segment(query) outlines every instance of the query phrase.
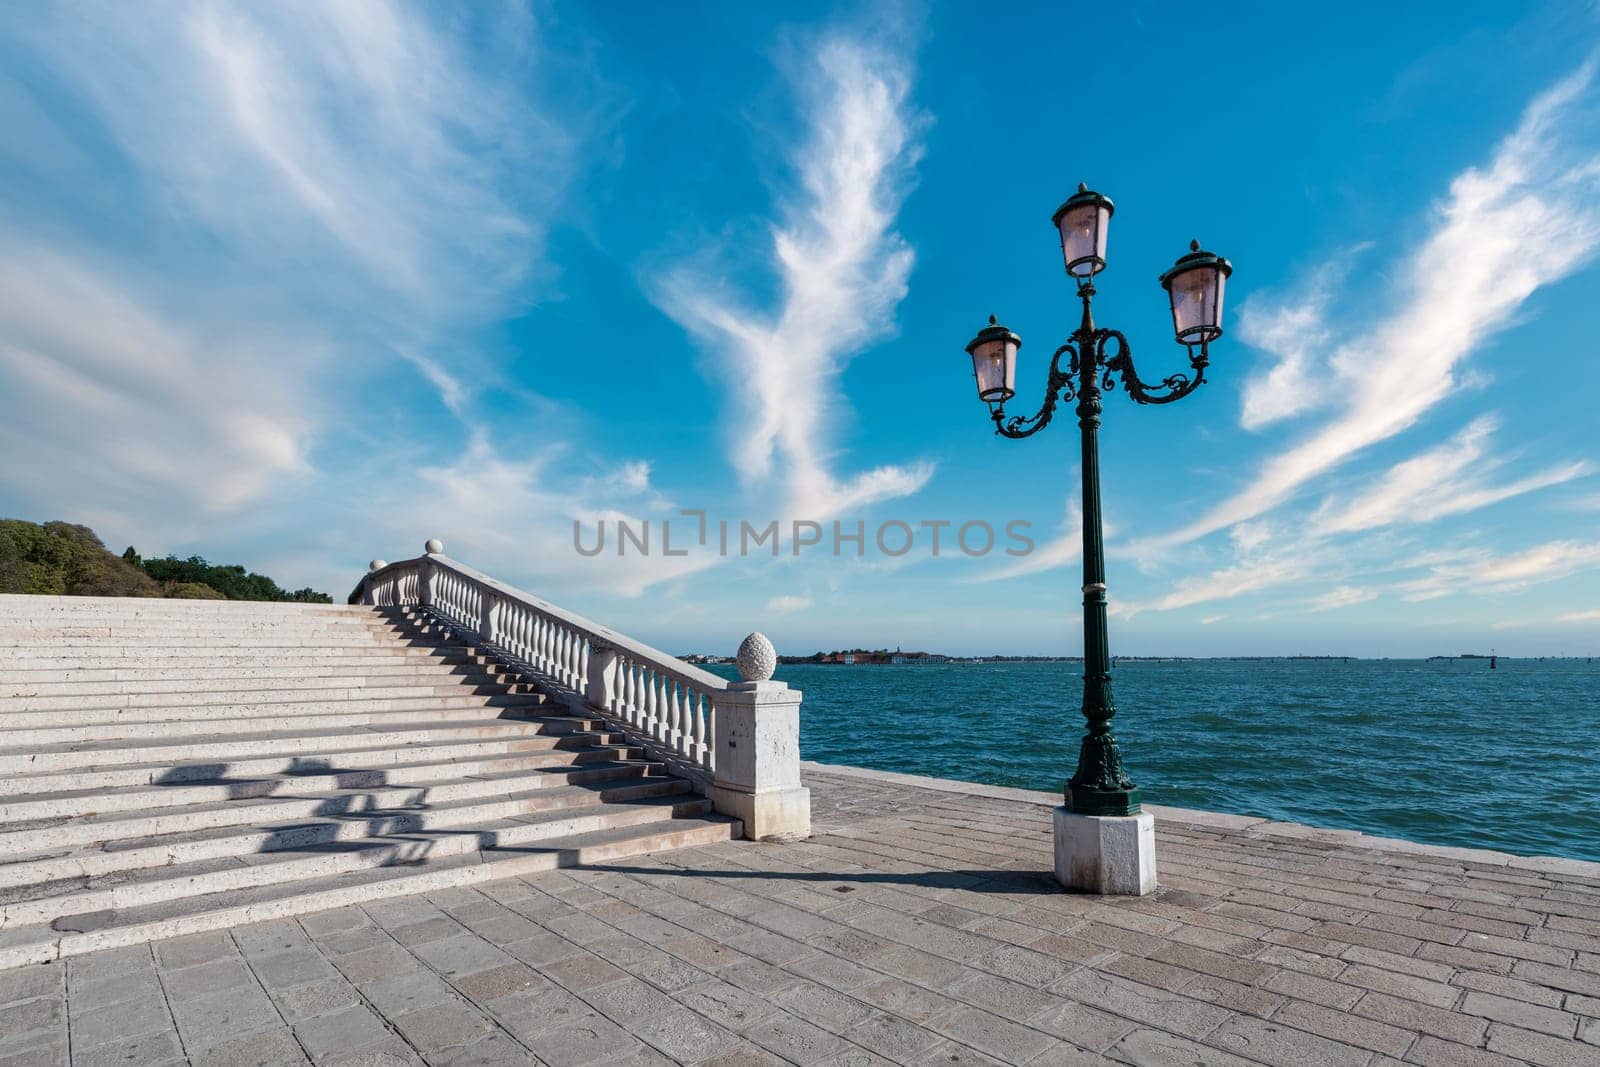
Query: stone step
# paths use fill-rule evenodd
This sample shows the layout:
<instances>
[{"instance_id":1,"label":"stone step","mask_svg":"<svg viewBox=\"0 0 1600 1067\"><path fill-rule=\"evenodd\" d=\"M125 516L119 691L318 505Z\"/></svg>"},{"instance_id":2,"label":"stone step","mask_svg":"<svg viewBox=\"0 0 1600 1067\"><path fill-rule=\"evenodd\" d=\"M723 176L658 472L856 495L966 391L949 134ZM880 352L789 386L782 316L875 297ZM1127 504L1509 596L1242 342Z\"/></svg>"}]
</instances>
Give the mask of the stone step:
<instances>
[{"instance_id":1,"label":"stone step","mask_svg":"<svg viewBox=\"0 0 1600 1067\"><path fill-rule=\"evenodd\" d=\"M536 767L558 769L643 759L643 750L617 745L574 746L527 751L505 742L493 741L419 746L402 750L334 752L309 759L300 754L238 761L228 764L150 764L52 774L17 776L0 782L0 823L10 823L266 796L292 791L369 787L387 785L423 785L457 776L502 774Z\"/></svg>"},{"instance_id":2,"label":"stone step","mask_svg":"<svg viewBox=\"0 0 1600 1067\"><path fill-rule=\"evenodd\" d=\"M110 670L75 672L73 678L0 681L0 697L91 696L144 693L179 693L194 690L236 689L253 682L253 688L270 684L288 686L296 689L361 688L415 684L440 685L449 682L476 685L519 681L511 671L494 671L476 662L453 664L433 664L363 667L354 671L329 665L310 668L268 667L169 670L136 668L123 671Z\"/></svg>"},{"instance_id":3,"label":"stone step","mask_svg":"<svg viewBox=\"0 0 1600 1067\"><path fill-rule=\"evenodd\" d=\"M701 796L666 796L571 810L542 811L479 823L466 832L420 830L371 835L360 839L250 855L234 855L175 863L160 867L119 872L100 881L90 878L88 888L29 886L26 890L46 895L0 902L0 929L51 922L59 917L118 910L167 900L323 877L364 868L423 862L433 856L458 855L486 848L530 847L550 838L708 814L711 803Z\"/></svg>"},{"instance_id":4,"label":"stone step","mask_svg":"<svg viewBox=\"0 0 1600 1067\"><path fill-rule=\"evenodd\" d=\"M71 726L0 729L0 749L124 741L179 741L200 734L210 737L337 729L401 728L420 722L439 724L493 721L522 724L525 734L562 736L574 732L604 728L601 720L583 720L588 726L555 714L544 704L503 705L490 698L449 698L415 702L376 701L371 703L395 706L374 708L362 701L312 705L273 704L264 707L288 711L167 720L148 718L152 709L139 709L122 718Z\"/></svg>"},{"instance_id":5,"label":"stone step","mask_svg":"<svg viewBox=\"0 0 1600 1067\"><path fill-rule=\"evenodd\" d=\"M158 612L190 614L243 614L365 616L389 612L395 609L376 609L372 606L316 603L179 599L103 596L58 596L19 594L0 594L0 615L11 614L27 617L53 613L107 612L112 614Z\"/></svg>"},{"instance_id":6,"label":"stone step","mask_svg":"<svg viewBox=\"0 0 1600 1067\"><path fill-rule=\"evenodd\" d=\"M47 645L76 645L88 643L131 646L194 641L225 642L269 642L280 640L290 643L312 640L373 642L400 639L448 640L454 631L439 626L404 622L354 621L331 623L235 623L195 620L182 622L162 623L133 622L114 625L26 623L8 624L0 620L0 637L6 644Z\"/></svg>"},{"instance_id":7,"label":"stone step","mask_svg":"<svg viewBox=\"0 0 1600 1067\"><path fill-rule=\"evenodd\" d=\"M414 702L439 697L516 697L512 704L538 703L541 698L534 694L508 692L514 685L492 679L481 684L463 680L429 681L368 687L276 686L265 688L203 688L150 692L136 691L73 695L17 696L0 698L0 728L5 728L11 716L31 712L66 712L75 709L121 711L162 708L205 707L219 710L292 704L325 704L356 701L378 704L384 701Z\"/></svg>"},{"instance_id":8,"label":"stone step","mask_svg":"<svg viewBox=\"0 0 1600 1067\"><path fill-rule=\"evenodd\" d=\"M308 650L265 657L256 654L207 652L198 654L141 656L138 649L119 650L113 655L87 655L24 657L0 662L0 681L27 681L41 674L51 675L83 670L185 670L216 666L228 668L259 666L316 668L327 666L344 667L413 663L459 664L482 658L465 647L432 648L415 646L391 646L385 648L344 651Z\"/></svg>"},{"instance_id":9,"label":"stone step","mask_svg":"<svg viewBox=\"0 0 1600 1067\"><path fill-rule=\"evenodd\" d=\"M0 856L73 849L90 844L322 815L421 807L443 803L567 786L591 785L665 774L662 764L646 760L616 760L556 763L526 758L468 761L465 765L433 764L414 768L412 774L387 777L381 772L352 772L342 775L279 776L271 781L237 780L157 789L128 789L76 798L32 796L14 805L0 805ZM78 810L64 802L72 799L92 801ZM255 791L237 792L237 786L271 786Z\"/></svg>"},{"instance_id":10,"label":"stone step","mask_svg":"<svg viewBox=\"0 0 1600 1067\"><path fill-rule=\"evenodd\" d=\"M567 737L530 736L526 725L516 720L488 719L468 722L420 723L403 727L364 727L272 732L260 734L193 736L163 744L135 744L117 741L0 749L0 776L96 768L132 763L189 763L205 760L233 760L266 755L315 755L327 750L390 749L448 741L503 740L523 746L528 750L553 748L578 741L590 744L610 741L609 734L574 734Z\"/></svg>"},{"instance_id":11,"label":"stone step","mask_svg":"<svg viewBox=\"0 0 1600 1067\"><path fill-rule=\"evenodd\" d=\"M66 649L66 654L81 648L109 649L134 648L159 654L162 649L215 648L384 648L391 645L422 641L434 646L437 641L424 635L386 633L364 629L322 633L297 627L283 630L256 630L227 633L205 627L189 632L118 633L107 637L48 637L32 630L4 640L2 651L37 653L38 649Z\"/></svg>"},{"instance_id":12,"label":"stone step","mask_svg":"<svg viewBox=\"0 0 1600 1067\"><path fill-rule=\"evenodd\" d=\"M371 640L393 635L393 631L379 625L363 623L342 623L331 625L208 625L198 623L179 626L157 626L146 624L115 626L74 625L68 626L0 625L0 643L36 646L89 642L128 645L153 645L206 640L210 642L276 638L298 641L319 636L332 640Z\"/></svg>"},{"instance_id":13,"label":"stone step","mask_svg":"<svg viewBox=\"0 0 1600 1067\"><path fill-rule=\"evenodd\" d=\"M285 633L290 634L389 634L407 632L441 632L441 624L420 619L388 619L371 616L338 618L277 617L241 618L194 616L148 617L81 616L26 619L0 616L0 634L7 636L37 634L55 637L70 636L116 637L124 635L141 636L156 635Z\"/></svg>"},{"instance_id":14,"label":"stone step","mask_svg":"<svg viewBox=\"0 0 1600 1067\"><path fill-rule=\"evenodd\" d=\"M552 812L565 812L577 817L582 810L602 808L607 812L622 810L619 805L688 794L688 782L662 776L586 785L572 785L477 796L386 809L326 811L294 821L286 819L212 826L195 825L168 833L113 839L99 848L92 841L71 849L65 844L7 855L0 865L0 889L8 903L43 902L63 895L69 888L86 891L112 887L137 873L227 858L283 853L320 853L372 839L417 833L438 833L460 827L477 828ZM336 796L324 799L335 805L360 798ZM37 838L54 837L49 830L38 832Z\"/></svg>"},{"instance_id":15,"label":"stone step","mask_svg":"<svg viewBox=\"0 0 1600 1067\"><path fill-rule=\"evenodd\" d=\"M740 823L712 816L710 801L584 709L575 713L475 648L474 639L411 610L115 600L70 604L63 598L0 598L0 967L367 900L739 836Z\"/></svg>"},{"instance_id":16,"label":"stone step","mask_svg":"<svg viewBox=\"0 0 1600 1067\"><path fill-rule=\"evenodd\" d=\"M460 642L444 643L403 639L360 643L348 642L318 642L262 644L215 642L116 645L111 643L59 644L28 646L13 644L0 646L0 672L34 669L62 669L62 665L80 666L86 660L104 661L90 665L111 667L126 666L161 667L183 665L182 660L197 663L233 660L225 665L255 665L270 666L344 658L397 657L414 654L436 657L481 655L472 646Z\"/></svg>"},{"instance_id":17,"label":"stone step","mask_svg":"<svg viewBox=\"0 0 1600 1067\"><path fill-rule=\"evenodd\" d=\"M740 822L712 816L664 820L548 838L531 846L492 846L454 855L441 855L388 866L363 868L313 880L264 884L230 892L183 898L117 909L108 915L66 915L54 924L79 930L60 930L43 923L0 931L0 968L10 968L171 937L215 930L415 893L430 892L585 863L598 863L663 850L712 844L737 838L742 833Z\"/></svg>"}]
</instances>

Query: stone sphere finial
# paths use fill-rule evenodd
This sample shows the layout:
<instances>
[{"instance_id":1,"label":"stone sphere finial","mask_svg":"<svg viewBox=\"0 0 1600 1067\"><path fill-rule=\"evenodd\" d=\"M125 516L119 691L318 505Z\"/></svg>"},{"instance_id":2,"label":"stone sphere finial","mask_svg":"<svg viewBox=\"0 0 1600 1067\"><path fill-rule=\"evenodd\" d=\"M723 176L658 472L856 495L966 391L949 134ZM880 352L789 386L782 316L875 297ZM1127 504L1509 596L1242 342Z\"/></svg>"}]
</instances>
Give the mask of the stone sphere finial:
<instances>
[{"instance_id":1,"label":"stone sphere finial","mask_svg":"<svg viewBox=\"0 0 1600 1067\"><path fill-rule=\"evenodd\" d=\"M374 559L369 564L369 572L375 572L380 570L388 565L386 561L379 559Z\"/></svg>"},{"instance_id":2,"label":"stone sphere finial","mask_svg":"<svg viewBox=\"0 0 1600 1067\"><path fill-rule=\"evenodd\" d=\"M766 636L759 632L753 632L744 639L736 653L736 662L741 677L744 681L753 682L765 681L771 678L777 664L777 657L774 647Z\"/></svg>"},{"instance_id":3,"label":"stone sphere finial","mask_svg":"<svg viewBox=\"0 0 1600 1067\"><path fill-rule=\"evenodd\" d=\"M438 554L443 552L444 548L443 542L435 538L428 540L425 544L425 551L430 554Z\"/></svg>"}]
</instances>

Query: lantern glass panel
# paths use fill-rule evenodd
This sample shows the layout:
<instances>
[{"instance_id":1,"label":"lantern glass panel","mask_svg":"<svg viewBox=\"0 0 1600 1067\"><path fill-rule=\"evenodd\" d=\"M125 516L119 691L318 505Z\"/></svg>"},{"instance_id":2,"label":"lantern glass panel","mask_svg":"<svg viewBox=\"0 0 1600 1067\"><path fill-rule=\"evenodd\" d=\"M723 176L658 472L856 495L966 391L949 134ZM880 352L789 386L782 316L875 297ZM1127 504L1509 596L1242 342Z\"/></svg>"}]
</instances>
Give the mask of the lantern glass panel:
<instances>
[{"instance_id":1,"label":"lantern glass panel","mask_svg":"<svg viewBox=\"0 0 1600 1067\"><path fill-rule=\"evenodd\" d=\"M1214 265L1203 265L1184 271L1171 278L1169 291L1177 340L1183 343L1196 343L1212 340L1219 336L1226 275Z\"/></svg>"},{"instance_id":2,"label":"lantern glass panel","mask_svg":"<svg viewBox=\"0 0 1600 1067\"><path fill-rule=\"evenodd\" d=\"M1089 277L1104 268L1108 225L1110 212L1105 204L1090 202L1072 207L1062 213L1058 220L1064 260L1068 273L1076 277Z\"/></svg>"},{"instance_id":3,"label":"lantern glass panel","mask_svg":"<svg viewBox=\"0 0 1600 1067\"><path fill-rule=\"evenodd\" d=\"M1008 338L995 338L976 343L971 350L975 377L980 398L988 403L1003 402L1014 394L1015 361L1018 344Z\"/></svg>"}]
</instances>

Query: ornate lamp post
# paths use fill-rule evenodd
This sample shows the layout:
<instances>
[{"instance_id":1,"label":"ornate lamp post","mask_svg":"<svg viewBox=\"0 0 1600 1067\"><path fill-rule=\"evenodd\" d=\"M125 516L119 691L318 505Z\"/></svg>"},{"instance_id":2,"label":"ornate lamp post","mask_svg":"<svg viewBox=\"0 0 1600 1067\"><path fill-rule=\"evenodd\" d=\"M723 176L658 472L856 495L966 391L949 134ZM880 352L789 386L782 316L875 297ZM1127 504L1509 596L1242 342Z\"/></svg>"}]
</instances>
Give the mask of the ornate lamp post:
<instances>
[{"instance_id":1,"label":"ornate lamp post","mask_svg":"<svg viewBox=\"0 0 1600 1067\"><path fill-rule=\"evenodd\" d=\"M1043 404L1033 416L1006 416L1004 404L1014 396L1015 364L1021 337L991 319L968 346L980 398L988 405L998 434L1015 440L1033 435L1050 423L1058 403L1076 401L1082 456L1084 679L1082 712L1088 722L1076 770L1065 789L1066 804L1056 812L1056 865L1058 878L1070 887L1102 892L1146 893L1155 887L1153 821L1141 811L1139 792L1125 771L1110 723L1114 715L1108 642L1097 432L1100 424L1102 392L1113 392L1118 379L1134 402L1165 405L1188 396L1205 381L1209 343L1220 337L1224 289L1233 268L1225 259L1200 249L1197 241L1159 280L1169 294L1176 341L1186 347L1192 374L1174 373L1153 386L1142 381L1135 370L1130 345L1121 331L1096 327L1092 318L1093 277L1104 269L1108 223L1115 209L1111 200L1081 185L1051 219L1059 231L1066 272L1074 279L1082 306L1081 324L1052 356Z\"/></svg>"}]
</instances>

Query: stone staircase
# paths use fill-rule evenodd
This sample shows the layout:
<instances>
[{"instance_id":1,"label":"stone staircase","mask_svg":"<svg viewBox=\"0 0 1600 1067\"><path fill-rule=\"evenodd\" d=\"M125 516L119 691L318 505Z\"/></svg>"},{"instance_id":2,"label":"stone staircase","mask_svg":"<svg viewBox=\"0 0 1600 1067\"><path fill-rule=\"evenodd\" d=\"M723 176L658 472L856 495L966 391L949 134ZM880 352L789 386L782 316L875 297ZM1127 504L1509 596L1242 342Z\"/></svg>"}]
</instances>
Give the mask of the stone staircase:
<instances>
[{"instance_id":1,"label":"stone staircase","mask_svg":"<svg viewBox=\"0 0 1600 1067\"><path fill-rule=\"evenodd\" d=\"M709 802L606 724L550 697L424 616L407 608L0 595L0 969L165 937L569 865L736 838L741 823L713 814Z\"/></svg>"}]
</instances>

